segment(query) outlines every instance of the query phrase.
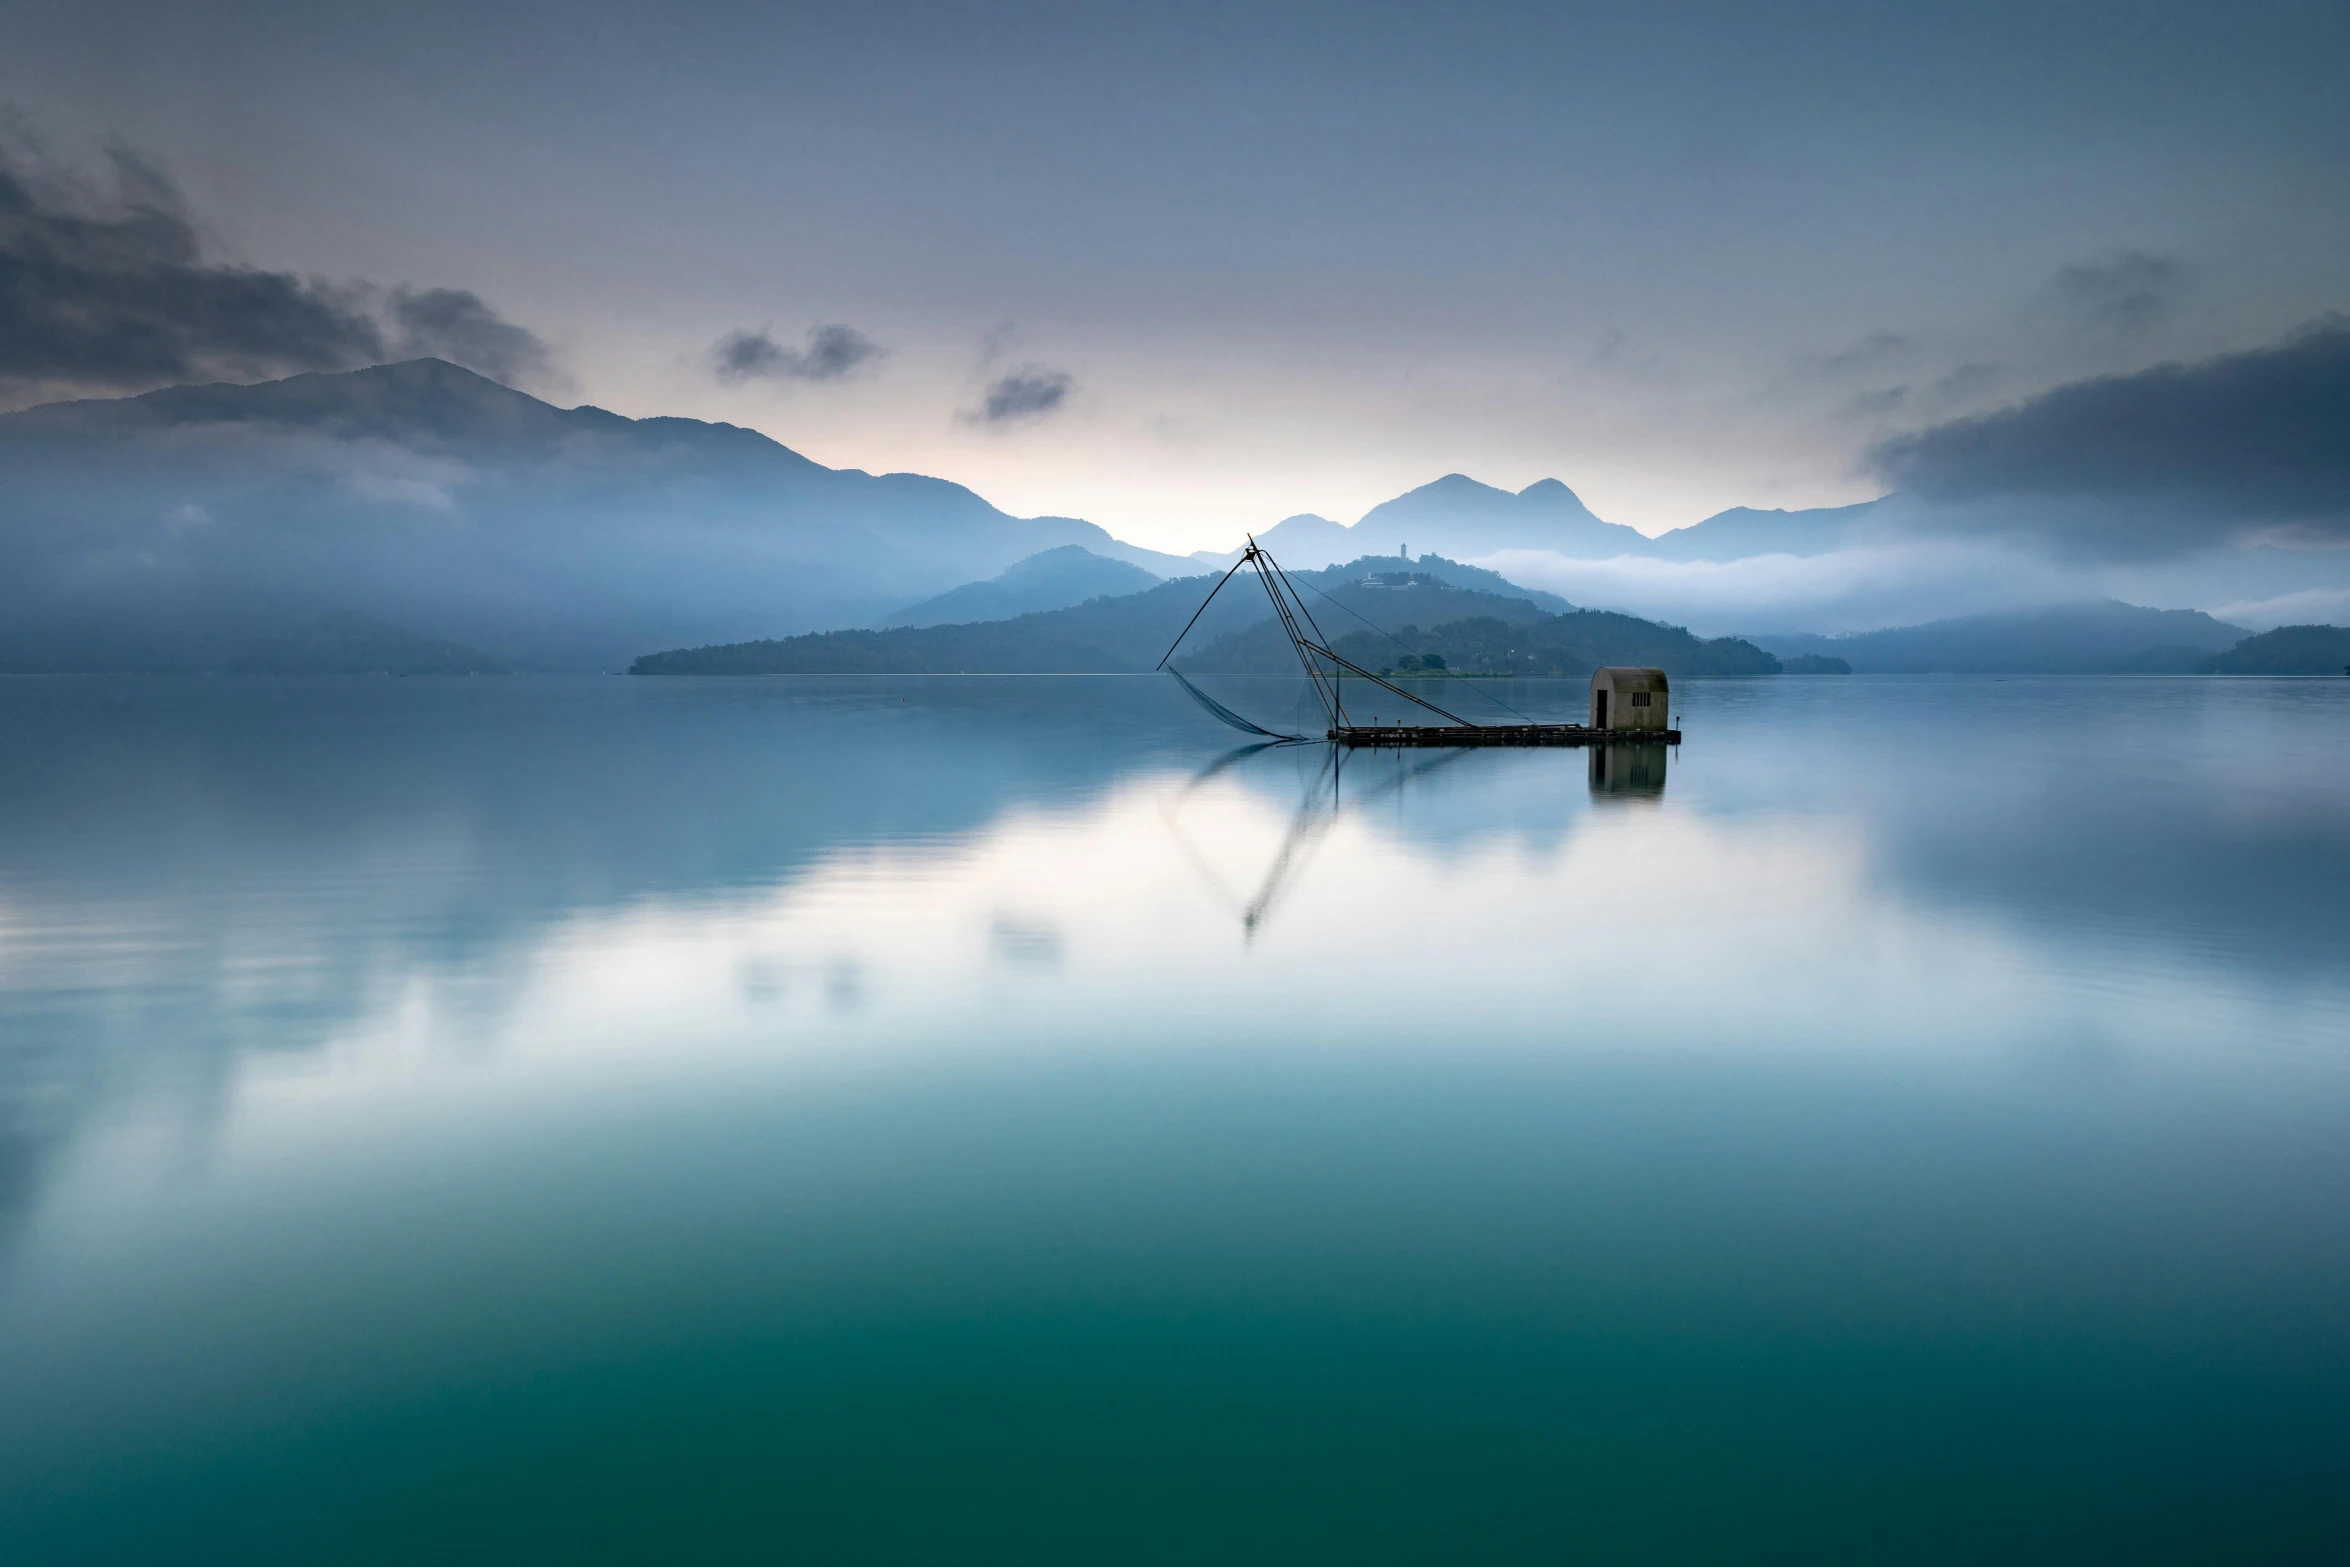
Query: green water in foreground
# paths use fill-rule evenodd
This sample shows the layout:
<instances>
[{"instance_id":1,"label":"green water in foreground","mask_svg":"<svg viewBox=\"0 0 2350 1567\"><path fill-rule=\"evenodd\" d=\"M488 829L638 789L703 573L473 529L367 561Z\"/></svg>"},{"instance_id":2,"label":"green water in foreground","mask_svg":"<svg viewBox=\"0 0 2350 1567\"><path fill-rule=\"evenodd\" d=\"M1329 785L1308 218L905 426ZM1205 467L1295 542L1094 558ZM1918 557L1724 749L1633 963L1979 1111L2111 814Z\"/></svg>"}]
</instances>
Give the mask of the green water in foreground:
<instances>
[{"instance_id":1,"label":"green water in foreground","mask_svg":"<svg viewBox=\"0 0 2350 1567\"><path fill-rule=\"evenodd\" d=\"M1688 683L1680 751L1355 754L1336 775L1320 746L1238 753L1164 682L1120 679L0 680L0 1559L9 1562L1862 1562L2340 1560L2350 1502L2350 681L1873 679ZM1218 697L1270 718L1297 699L1286 683L1229 681ZM1568 717L1579 689L1516 680L1511 703Z\"/></svg>"}]
</instances>

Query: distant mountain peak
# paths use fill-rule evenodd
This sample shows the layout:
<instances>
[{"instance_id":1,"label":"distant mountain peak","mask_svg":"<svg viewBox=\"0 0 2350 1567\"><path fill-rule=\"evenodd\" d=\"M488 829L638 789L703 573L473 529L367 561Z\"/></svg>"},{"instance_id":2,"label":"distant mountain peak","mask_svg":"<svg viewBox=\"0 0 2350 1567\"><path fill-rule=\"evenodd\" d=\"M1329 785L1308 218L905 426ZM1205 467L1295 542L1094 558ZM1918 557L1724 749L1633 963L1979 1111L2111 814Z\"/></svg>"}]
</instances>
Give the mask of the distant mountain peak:
<instances>
[{"instance_id":1,"label":"distant mountain peak","mask_svg":"<svg viewBox=\"0 0 2350 1567\"><path fill-rule=\"evenodd\" d=\"M1597 519L1562 481L1546 479L1513 493L1454 472L1371 509L1356 526L1382 539L1418 540L1455 555L1479 556L1509 550L1545 550L1572 556L1611 556L1642 551L1648 541L1634 530Z\"/></svg>"},{"instance_id":2,"label":"distant mountain peak","mask_svg":"<svg viewBox=\"0 0 2350 1567\"><path fill-rule=\"evenodd\" d=\"M887 626L904 627L952 623L982 623L1066 608L1095 598L1138 594L1160 586L1160 578L1142 566L1106 557L1075 543L1041 551L1016 562L990 579L966 584L902 609L888 618Z\"/></svg>"},{"instance_id":3,"label":"distant mountain peak","mask_svg":"<svg viewBox=\"0 0 2350 1567\"><path fill-rule=\"evenodd\" d=\"M1453 472L1409 491L1384 505L1393 506L1402 502L1440 500L1450 501L1463 500L1486 501L1512 499L1511 493L1476 480L1460 472Z\"/></svg>"},{"instance_id":4,"label":"distant mountain peak","mask_svg":"<svg viewBox=\"0 0 2350 1567\"><path fill-rule=\"evenodd\" d=\"M1557 478L1544 478L1517 492L1518 500L1549 504L1564 504L1583 511L1588 510L1574 491Z\"/></svg>"}]
</instances>

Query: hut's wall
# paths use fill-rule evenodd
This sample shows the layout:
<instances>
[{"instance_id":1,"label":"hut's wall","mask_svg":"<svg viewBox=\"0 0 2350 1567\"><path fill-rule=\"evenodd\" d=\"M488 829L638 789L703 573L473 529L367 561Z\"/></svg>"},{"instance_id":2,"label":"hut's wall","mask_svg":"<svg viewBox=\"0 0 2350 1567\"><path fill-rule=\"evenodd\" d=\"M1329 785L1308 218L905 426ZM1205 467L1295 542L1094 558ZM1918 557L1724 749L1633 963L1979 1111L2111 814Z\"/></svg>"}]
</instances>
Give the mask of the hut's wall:
<instances>
[{"instance_id":1,"label":"hut's wall","mask_svg":"<svg viewBox=\"0 0 2350 1567\"><path fill-rule=\"evenodd\" d=\"M1669 683L1662 669L1612 666L1598 669L1592 678L1586 722L1590 727L1617 731L1636 730L1664 730L1670 727Z\"/></svg>"}]
</instances>

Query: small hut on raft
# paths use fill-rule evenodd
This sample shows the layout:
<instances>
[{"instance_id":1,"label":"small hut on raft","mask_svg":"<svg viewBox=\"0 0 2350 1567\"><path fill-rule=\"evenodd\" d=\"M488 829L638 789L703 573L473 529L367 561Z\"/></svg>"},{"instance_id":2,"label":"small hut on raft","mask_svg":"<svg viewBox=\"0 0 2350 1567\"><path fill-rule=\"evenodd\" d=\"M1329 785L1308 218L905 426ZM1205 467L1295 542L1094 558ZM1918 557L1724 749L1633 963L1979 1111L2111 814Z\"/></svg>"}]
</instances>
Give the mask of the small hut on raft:
<instances>
[{"instance_id":1,"label":"small hut on raft","mask_svg":"<svg viewBox=\"0 0 2350 1567\"><path fill-rule=\"evenodd\" d=\"M1591 679L1588 728L1601 731L1663 731L1669 728L1669 688L1666 673L1658 668L1610 666L1598 669Z\"/></svg>"}]
</instances>

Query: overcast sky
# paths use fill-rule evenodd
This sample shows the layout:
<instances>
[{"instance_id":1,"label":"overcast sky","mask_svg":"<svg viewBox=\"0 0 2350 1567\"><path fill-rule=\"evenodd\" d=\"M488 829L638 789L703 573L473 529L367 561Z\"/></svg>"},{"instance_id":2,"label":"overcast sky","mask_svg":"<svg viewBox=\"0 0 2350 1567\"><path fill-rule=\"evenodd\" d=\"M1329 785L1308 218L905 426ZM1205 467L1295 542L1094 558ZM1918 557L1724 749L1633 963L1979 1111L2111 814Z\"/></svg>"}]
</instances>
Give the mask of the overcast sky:
<instances>
[{"instance_id":1,"label":"overcast sky","mask_svg":"<svg viewBox=\"0 0 2350 1567\"><path fill-rule=\"evenodd\" d=\"M1344 519L1450 470L1513 488L1555 475L1605 517L1655 533L1732 505L1832 504L1880 492L1859 457L1870 444L2086 376L2265 345L2350 302L2350 6L2335 4L1410 6L507 5L0 4L0 88L20 157L87 176L93 211L115 197L103 149L124 145L168 175L207 259L380 289L383 345L503 341L509 374L555 400L747 423L830 465L923 471L963 481L1013 512L1083 515L1136 542L1188 550L1304 509ZM546 345L482 335L497 324L445 291L468 291Z\"/></svg>"}]
</instances>

